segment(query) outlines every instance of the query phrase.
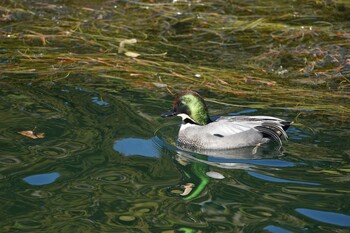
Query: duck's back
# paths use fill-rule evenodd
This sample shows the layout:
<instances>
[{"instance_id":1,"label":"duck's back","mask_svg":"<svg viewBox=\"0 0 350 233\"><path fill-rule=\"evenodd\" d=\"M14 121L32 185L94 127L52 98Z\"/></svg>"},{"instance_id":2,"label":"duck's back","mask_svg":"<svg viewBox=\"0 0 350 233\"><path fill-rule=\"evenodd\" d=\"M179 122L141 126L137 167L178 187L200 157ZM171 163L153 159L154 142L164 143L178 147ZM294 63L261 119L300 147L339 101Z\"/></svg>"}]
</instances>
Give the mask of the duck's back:
<instances>
[{"instance_id":1,"label":"duck's back","mask_svg":"<svg viewBox=\"0 0 350 233\"><path fill-rule=\"evenodd\" d=\"M252 146L268 142L271 138L281 143L280 137L286 138L286 134L284 128L289 126L290 123L277 118L265 116L258 116L254 117L246 116L235 116L233 117L222 117L213 122L203 126L188 123L181 126L178 140L181 145L202 149L215 150L221 150L238 148Z\"/></svg>"}]
</instances>

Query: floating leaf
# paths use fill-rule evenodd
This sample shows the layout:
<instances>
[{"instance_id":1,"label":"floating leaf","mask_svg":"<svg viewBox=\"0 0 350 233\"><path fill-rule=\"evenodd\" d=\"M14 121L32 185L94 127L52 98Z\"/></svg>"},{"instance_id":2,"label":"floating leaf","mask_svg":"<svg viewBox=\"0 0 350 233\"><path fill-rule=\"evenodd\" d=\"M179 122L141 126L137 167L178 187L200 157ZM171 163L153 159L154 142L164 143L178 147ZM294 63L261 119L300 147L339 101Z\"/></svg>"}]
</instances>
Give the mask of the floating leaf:
<instances>
[{"instance_id":1,"label":"floating leaf","mask_svg":"<svg viewBox=\"0 0 350 233\"><path fill-rule=\"evenodd\" d=\"M41 132L42 133L35 133L34 130L28 130L26 131L18 131L17 133L21 134L23 136L33 139L43 138L45 137L45 133Z\"/></svg>"},{"instance_id":2,"label":"floating leaf","mask_svg":"<svg viewBox=\"0 0 350 233\"><path fill-rule=\"evenodd\" d=\"M183 193L179 195L183 196L187 196L192 190L194 186L194 184L192 183L188 183L182 187L186 188L185 189Z\"/></svg>"}]
</instances>

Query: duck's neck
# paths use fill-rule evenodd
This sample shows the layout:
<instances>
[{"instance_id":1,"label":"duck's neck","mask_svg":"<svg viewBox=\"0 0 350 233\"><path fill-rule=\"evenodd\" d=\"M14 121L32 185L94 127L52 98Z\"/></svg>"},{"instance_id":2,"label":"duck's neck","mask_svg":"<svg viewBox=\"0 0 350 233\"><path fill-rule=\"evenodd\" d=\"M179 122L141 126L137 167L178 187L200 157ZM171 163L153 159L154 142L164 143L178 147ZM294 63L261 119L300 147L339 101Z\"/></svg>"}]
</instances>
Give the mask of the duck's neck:
<instances>
[{"instance_id":1,"label":"duck's neck","mask_svg":"<svg viewBox=\"0 0 350 233\"><path fill-rule=\"evenodd\" d=\"M211 122L210 118L207 112L205 111L201 111L203 112L197 112L193 114L192 113L192 118L197 124L201 125L205 125Z\"/></svg>"}]
</instances>

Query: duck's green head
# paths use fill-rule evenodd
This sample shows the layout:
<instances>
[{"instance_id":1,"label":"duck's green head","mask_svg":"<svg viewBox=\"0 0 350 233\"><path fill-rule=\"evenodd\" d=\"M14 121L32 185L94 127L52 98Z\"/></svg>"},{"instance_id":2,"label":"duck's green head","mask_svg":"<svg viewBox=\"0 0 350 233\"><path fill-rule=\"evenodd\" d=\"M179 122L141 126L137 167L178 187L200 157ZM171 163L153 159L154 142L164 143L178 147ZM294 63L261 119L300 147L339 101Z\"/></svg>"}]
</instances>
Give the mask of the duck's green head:
<instances>
[{"instance_id":1,"label":"duck's green head","mask_svg":"<svg viewBox=\"0 0 350 233\"><path fill-rule=\"evenodd\" d=\"M183 122L192 122L201 125L209 124L210 120L208 113L207 107L202 97L197 93L193 91L185 91L178 94L175 99L174 102L172 111L162 114L162 117L167 117L176 115L182 117Z\"/></svg>"}]
</instances>

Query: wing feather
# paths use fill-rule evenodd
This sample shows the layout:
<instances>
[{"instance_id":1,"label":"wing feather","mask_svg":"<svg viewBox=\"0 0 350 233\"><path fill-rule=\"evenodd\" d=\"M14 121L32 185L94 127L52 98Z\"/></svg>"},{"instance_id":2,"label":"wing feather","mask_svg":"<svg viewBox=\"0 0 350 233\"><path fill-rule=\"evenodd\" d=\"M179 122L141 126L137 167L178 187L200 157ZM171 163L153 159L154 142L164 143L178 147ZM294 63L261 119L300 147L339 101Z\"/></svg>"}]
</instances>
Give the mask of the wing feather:
<instances>
[{"instance_id":1,"label":"wing feather","mask_svg":"<svg viewBox=\"0 0 350 233\"><path fill-rule=\"evenodd\" d=\"M229 126L230 130L225 132L231 132L240 133L254 128L260 132L275 140L278 144L282 145L281 139L288 141L288 137L286 131L285 131L292 123L281 119L269 116L235 116L231 117L222 117L216 120L217 123L222 122L226 129L228 124L226 123L230 122Z\"/></svg>"}]
</instances>

